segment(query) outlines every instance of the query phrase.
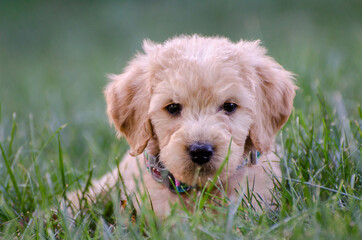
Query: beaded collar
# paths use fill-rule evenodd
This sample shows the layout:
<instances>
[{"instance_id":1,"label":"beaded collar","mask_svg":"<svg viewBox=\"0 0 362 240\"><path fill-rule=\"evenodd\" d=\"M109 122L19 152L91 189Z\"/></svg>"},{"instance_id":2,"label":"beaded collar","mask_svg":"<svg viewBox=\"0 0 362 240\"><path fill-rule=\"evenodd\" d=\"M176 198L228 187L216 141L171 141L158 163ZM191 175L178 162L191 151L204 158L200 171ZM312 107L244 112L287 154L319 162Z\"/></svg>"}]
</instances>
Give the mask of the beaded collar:
<instances>
[{"instance_id":1,"label":"beaded collar","mask_svg":"<svg viewBox=\"0 0 362 240\"><path fill-rule=\"evenodd\" d=\"M173 175L167 169L159 160L159 156L154 156L150 155L146 152L144 152L144 159L147 170L151 173L152 177L158 182L162 184L172 192L175 193L184 193L188 191L194 187L190 186L175 179ZM245 157L243 162L237 166L237 170L247 165L256 165L261 154L257 151L251 151L248 157Z\"/></svg>"},{"instance_id":2,"label":"beaded collar","mask_svg":"<svg viewBox=\"0 0 362 240\"><path fill-rule=\"evenodd\" d=\"M144 156L145 164L148 170L156 181L163 184L165 186L172 192L174 193L178 192L179 193L183 193L188 191L192 188L191 187L175 179L173 175L169 172L159 160L159 156L154 156L147 154L149 153L144 152Z\"/></svg>"}]
</instances>

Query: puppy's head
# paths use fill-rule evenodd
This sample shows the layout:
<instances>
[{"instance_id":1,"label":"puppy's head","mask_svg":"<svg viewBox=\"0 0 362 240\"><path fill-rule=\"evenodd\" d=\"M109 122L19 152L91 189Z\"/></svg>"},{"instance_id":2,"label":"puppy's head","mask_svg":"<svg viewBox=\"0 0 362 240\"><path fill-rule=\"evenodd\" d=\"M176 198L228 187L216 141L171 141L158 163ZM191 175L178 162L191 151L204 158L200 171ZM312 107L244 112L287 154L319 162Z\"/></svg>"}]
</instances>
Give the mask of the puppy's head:
<instances>
[{"instance_id":1,"label":"puppy's head","mask_svg":"<svg viewBox=\"0 0 362 240\"><path fill-rule=\"evenodd\" d=\"M255 149L263 153L269 151L273 143L275 135L287 120L291 112L296 88L293 83L292 74L284 69L270 57L266 56L266 51L257 41L233 43L224 38L208 38L195 35L176 37L162 44L156 44L149 41L144 42L144 53L136 56L121 75L111 75L111 81L105 90L108 117L118 131L125 136L131 147L131 154L136 156L142 153L151 139L153 151L156 150L167 169L179 180L188 184L192 184L195 172L199 171L198 179L201 184L213 176L230 151L228 167L229 171L234 171L251 149ZM228 175L224 170L220 178L224 178Z\"/></svg>"}]
</instances>

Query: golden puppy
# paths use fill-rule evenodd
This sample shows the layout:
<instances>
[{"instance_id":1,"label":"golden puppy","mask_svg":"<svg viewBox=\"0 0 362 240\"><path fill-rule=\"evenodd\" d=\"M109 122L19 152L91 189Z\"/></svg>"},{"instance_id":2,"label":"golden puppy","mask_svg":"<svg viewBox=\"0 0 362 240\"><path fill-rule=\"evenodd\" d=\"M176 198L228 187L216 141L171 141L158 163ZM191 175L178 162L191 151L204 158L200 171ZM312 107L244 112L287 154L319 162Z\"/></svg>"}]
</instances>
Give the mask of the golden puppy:
<instances>
[{"instance_id":1,"label":"golden puppy","mask_svg":"<svg viewBox=\"0 0 362 240\"><path fill-rule=\"evenodd\" d=\"M296 88L293 82L293 75L282 67L272 58L266 55L266 49L257 41L252 42L242 41L234 43L223 37L203 37L198 35L175 37L160 45L147 40L143 42L144 53L138 53L121 75L110 75L111 80L104 92L107 104L107 115L119 134L124 136L130 145L130 151L120 163L119 170L124 180L127 193L133 195L136 191L136 179L143 179L144 186L149 194L155 213L160 216L166 215L170 208L170 204L179 201L178 194L188 205L188 196L185 192L202 187L213 177L227 158L227 164L218 177L218 181L227 192L229 199L237 197L236 190L240 193L245 190L247 176L255 192L266 201L270 201L273 184L270 174L280 176L279 159L272 154L275 135L287 120L291 112ZM91 196L97 195L106 189L113 187L119 180L118 168L92 185Z\"/></svg>"}]
</instances>

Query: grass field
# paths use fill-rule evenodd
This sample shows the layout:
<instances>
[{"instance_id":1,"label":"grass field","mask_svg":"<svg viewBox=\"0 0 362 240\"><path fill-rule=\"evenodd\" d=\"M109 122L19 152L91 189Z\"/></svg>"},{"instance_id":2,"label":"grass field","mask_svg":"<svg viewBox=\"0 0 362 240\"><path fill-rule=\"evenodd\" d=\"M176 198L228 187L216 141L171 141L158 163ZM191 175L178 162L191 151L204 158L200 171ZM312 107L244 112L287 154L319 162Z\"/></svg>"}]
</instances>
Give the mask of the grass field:
<instances>
[{"instance_id":1,"label":"grass field","mask_svg":"<svg viewBox=\"0 0 362 240\"><path fill-rule=\"evenodd\" d=\"M362 5L361 1L263 1L185 1L121 1L117 2L75 1L66 3L54 2L0 1L0 239L119 239L123 238L188 239L362 239L362 143L362 110ZM128 214L120 214L117 190L111 196L112 201L107 204L98 203L79 213L73 219L58 210L62 198L66 192L79 187L84 189L88 180L100 176L115 166L127 148L125 140L117 140L105 117L105 105L102 93L107 73L120 73L127 62L141 47L144 37L160 42L176 34L198 33L206 35L224 35L235 41L261 39L271 55L287 69L296 73L299 88L295 102L295 108L289 121L276 139L282 147L281 155L283 172L282 180L277 192L280 199L277 210L256 212L243 201L239 205L200 209L193 214L181 211L179 205L164 223L155 218L151 210L144 209L144 215L138 216L136 223L126 226Z\"/></svg>"}]
</instances>

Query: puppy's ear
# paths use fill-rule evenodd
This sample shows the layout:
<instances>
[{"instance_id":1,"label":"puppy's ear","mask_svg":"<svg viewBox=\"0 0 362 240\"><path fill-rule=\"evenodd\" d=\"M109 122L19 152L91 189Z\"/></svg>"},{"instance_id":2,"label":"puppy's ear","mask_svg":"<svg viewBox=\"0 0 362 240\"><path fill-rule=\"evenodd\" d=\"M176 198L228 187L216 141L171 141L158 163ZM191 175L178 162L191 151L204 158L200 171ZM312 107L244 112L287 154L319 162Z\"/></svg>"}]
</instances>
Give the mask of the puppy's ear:
<instances>
[{"instance_id":1,"label":"puppy's ear","mask_svg":"<svg viewBox=\"0 0 362 240\"><path fill-rule=\"evenodd\" d=\"M107 105L107 114L111 124L113 124L117 130L119 135L124 135L131 148L130 154L136 156L142 153L152 135L152 128L150 123L150 119L148 115L148 111L150 99L150 86L148 74L147 59L145 55L138 55L128 66L122 75L110 75L109 78L111 81L106 87L104 91Z\"/></svg>"},{"instance_id":2,"label":"puppy's ear","mask_svg":"<svg viewBox=\"0 0 362 240\"><path fill-rule=\"evenodd\" d=\"M242 49L243 55L240 61L245 61L241 64L246 66L251 64L251 69L248 69L250 82L252 90L255 94L255 105L253 111L253 123L250 130L250 137L253 144L256 149L261 152L267 152L273 144L274 140L276 134L288 119L293 107L293 100L295 96L295 91L297 88L294 84L293 74L287 71L272 58L266 55L266 49L260 46L259 40L254 42L240 42L238 46Z\"/></svg>"}]
</instances>

